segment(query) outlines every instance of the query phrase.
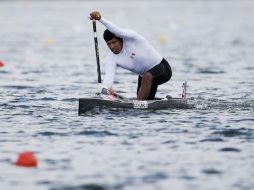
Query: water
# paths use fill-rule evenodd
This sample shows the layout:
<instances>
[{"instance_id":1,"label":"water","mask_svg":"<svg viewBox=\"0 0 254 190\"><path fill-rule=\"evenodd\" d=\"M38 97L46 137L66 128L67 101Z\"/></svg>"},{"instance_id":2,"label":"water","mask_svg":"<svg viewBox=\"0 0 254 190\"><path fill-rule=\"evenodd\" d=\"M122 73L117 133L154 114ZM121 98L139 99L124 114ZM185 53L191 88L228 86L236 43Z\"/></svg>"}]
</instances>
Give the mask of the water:
<instances>
[{"instance_id":1,"label":"water","mask_svg":"<svg viewBox=\"0 0 254 190\"><path fill-rule=\"evenodd\" d=\"M252 21L254 14L254 1L181 1L158 1L154 2L134 1L127 3L123 1L45 1L1 1L0 6L0 60L5 61L5 66L0 68L0 143L0 189L9 190L15 189L80 190L120 189L127 190L139 189L152 190L184 190L189 189L204 190L254 190L253 176L254 158L253 148L254 134L254 103L253 99L254 89L254 57L253 53L254 41L254 25ZM182 81L188 80L188 101L193 107L185 110L177 109L150 111L120 111L96 110L84 116L78 116L78 98L91 96L97 89L96 66L91 22L85 18L90 11L100 9L107 18L122 26L135 29L142 34L170 61L173 71L173 78L168 84L160 87L158 93L159 98L169 94L180 97ZM117 72L115 89L127 97L135 97L137 76L119 68ZM40 164L37 169L20 168L14 165L19 153L25 150L34 151ZM101 37L104 27L98 24L100 54L102 58L107 52L106 46Z\"/></svg>"}]
</instances>

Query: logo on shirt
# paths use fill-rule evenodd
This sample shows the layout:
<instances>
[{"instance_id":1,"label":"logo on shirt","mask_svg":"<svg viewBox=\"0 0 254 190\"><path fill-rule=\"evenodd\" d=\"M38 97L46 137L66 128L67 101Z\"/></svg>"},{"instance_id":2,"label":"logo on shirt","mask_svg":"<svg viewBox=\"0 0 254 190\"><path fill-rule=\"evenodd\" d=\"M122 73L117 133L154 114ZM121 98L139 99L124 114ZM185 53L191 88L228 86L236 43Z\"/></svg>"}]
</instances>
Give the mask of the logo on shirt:
<instances>
[{"instance_id":1,"label":"logo on shirt","mask_svg":"<svg viewBox=\"0 0 254 190\"><path fill-rule=\"evenodd\" d=\"M132 53L130 57L131 58L133 59L134 58L136 54L134 53Z\"/></svg>"}]
</instances>

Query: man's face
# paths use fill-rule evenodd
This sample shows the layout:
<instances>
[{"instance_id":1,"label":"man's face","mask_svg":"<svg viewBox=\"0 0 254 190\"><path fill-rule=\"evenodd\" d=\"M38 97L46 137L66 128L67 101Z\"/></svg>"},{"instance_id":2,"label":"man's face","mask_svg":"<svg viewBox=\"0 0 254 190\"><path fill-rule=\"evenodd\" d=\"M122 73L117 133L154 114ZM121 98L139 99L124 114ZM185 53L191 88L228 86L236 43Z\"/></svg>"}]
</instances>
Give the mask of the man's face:
<instances>
[{"instance_id":1,"label":"man's face","mask_svg":"<svg viewBox=\"0 0 254 190\"><path fill-rule=\"evenodd\" d=\"M109 47L110 50L115 54L119 54L121 52L123 45L122 41L118 39L114 38L113 39L106 42L108 47Z\"/></svg>"}]
</instances>

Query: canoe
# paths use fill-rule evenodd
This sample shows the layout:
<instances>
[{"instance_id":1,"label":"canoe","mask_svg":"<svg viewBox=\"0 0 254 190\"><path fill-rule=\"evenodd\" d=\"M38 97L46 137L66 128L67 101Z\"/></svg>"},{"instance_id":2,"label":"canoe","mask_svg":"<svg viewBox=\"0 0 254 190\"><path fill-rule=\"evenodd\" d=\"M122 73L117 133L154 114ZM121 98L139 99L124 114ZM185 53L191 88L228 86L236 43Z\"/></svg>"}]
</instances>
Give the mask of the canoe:
<instances>
[{"instance_id":1,"label":"canoe","mask_svg":"<svg viewBox=\"0 0 254 190\"><path fill-rule=\"evenodd\" d=\"M148 100L142 101L140 100L127 98L122 96L118 94L110 94L108 90L106 89L102 89L101 93L97 93L94 97L84 98L80 98L79 101L79 107L78 111L79 115L82 115L89 111L93 110L94 108L111 109L130 109L151 110L166 109L173 108L184 109L188 108L187 100L186 95L186 90L187 82L186 82L184 83L183 84L183 88L182 97L180 98L174 98L169 95L164 98L152 100Z\"/></svg>"},{"instance_id":2,"label":"canoe","mask_svg":"<svg viewBox=\"0 0 254 190\"><path fill-rule=\"evenodd\" d=\"M80 98L79 101L79 115L81 115L96 108L100 108L107 109L116 108L116 109L120 108L129 109L156 110L161 109L178 108L183 109L188 108L187 99L183 98L175 98L167 97L163 99L149 100L143 101L132 99L121 99L114 97L116 96L111 95L105 96L99 95L94 97L88 98Z\"/></svg>"}]
</instances>

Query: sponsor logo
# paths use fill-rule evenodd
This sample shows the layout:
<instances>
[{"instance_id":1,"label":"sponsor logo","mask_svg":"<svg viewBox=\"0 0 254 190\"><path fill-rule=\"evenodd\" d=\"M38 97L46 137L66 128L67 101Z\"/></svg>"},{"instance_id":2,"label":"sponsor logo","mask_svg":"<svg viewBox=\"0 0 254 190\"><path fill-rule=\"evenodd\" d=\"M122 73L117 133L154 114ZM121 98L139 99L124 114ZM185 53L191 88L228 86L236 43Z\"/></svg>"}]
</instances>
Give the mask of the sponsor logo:
<instances>
[{"instance_id":1,"label":"sponsor logo","mask_svg":"<svg viewBox=\"0 0 254 190\"><path fill-rule=\"evenodd\" d=\"M133 108L144 109L148 108L148 102L146 101L135 101L134 99L133 104Z\"/></svg>"},{"instance_id":2,"label":"sponsor logo","mask_svg":"<svg viewBox=\"0 0 254 190\"><path fill-rule=\"evenodd\" d=\"M135 55L137 54L133 53L132 53L130 57L130 58L134 59L132 58L135 58Z\"/></svg>"}]
</instances>

